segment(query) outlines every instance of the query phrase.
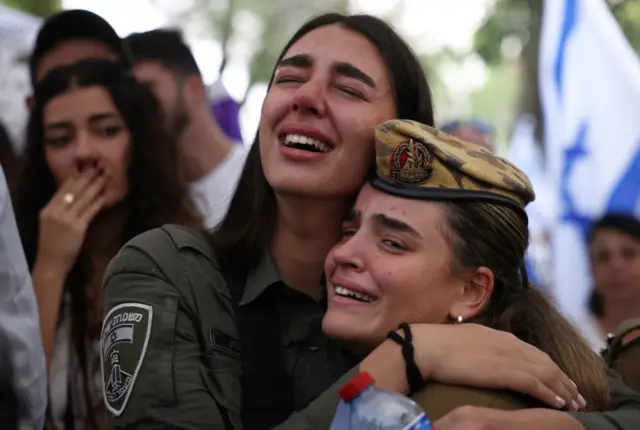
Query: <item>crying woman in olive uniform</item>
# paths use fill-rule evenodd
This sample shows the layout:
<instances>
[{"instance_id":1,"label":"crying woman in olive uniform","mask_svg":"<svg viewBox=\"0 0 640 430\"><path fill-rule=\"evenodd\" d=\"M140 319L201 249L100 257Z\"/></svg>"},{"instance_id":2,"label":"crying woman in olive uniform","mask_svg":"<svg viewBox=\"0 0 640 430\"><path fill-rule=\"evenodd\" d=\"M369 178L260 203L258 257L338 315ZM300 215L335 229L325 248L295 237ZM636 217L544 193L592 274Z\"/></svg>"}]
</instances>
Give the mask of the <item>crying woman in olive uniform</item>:
<instances>
[{"instance_id":1,"label":"crying woman in olive uniform","mask_svg":"<svg viewBox=\"0 0 640 430\"><path fill-rule=\"evenodd\" d=\"M361 191L351 213L344 221L342 239L327 256L325 268L327 281L328 308L323 321L323 330L330 337L344 341L354 349L366 353L384 341L388 332L402 323L460 324L474 322L511 333L550 355L580 388L579 407L591 410L604 410L608 407L609 387L603 363L588 345L539 290L528 283L523 260L528 243L527 217L523 209L535 196L527 176L510 163L478 145L468 143L424 125L410 121L391 120L376 128L377 173ZM540 404L532 399L512 393L431 384L413 394L432 419L437 419L459 406L470 405L509 409L517 409Z\"/></svg>"}]
</instances>

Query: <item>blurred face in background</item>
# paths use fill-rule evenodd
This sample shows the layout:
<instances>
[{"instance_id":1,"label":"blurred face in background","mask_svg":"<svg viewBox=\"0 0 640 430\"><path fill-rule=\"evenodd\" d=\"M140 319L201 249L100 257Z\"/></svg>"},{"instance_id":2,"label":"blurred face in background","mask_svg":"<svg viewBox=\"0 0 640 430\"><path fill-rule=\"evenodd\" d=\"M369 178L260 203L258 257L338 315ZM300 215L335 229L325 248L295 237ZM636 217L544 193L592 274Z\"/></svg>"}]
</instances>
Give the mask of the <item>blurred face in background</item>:
<instances>
[{"instance_id":1,"label":"blurred face in background","mask_svg":"<svg viewBox=\"0 0 640 430\"><path fill-rule=\"evenodd\" d=\"M456 137L464 141L477 144L491 151L494 151L494 147L491 136L487 134L478 131L469 126L462 126L452 132L451 134Z\"/></svg>"},{"instance_id":2,"label":"blurred face in background","mask_svg":"<svg viewBox=\"0 0 640 430\"><path fill-rule=\"evenodd\" d=\"M128 169L130 157L131 137L123 119L106 89L98 85L71 90L52 98L43 108L44 151L46 161L58 188L72 177L80 174L88 169L96 176L103 175L105 179L103 194L106 207L111 207L122 201L128 193Z\"/></svg>"},{"instance_id":3,"label":"blurred face in background","mask_svg":"<svg viewBox=\"0 0 640 430\"><path fill-rule=\"evenodd\" d=\"M158 100L163 111L167 125L167 132L174 138L179 138L183 133L189 122L189 117L185 95L186 85L168 69L158 62L154 61L142 61L135 64L134 69L134 73L138 81L148 85Z\"/></svg>"},{"instance_id":4,"label":"blurred face in background","mask_svg":"<svg viewBox=\"0 0 640 430\"><path fill-rule=\"evenodd\" d=\"M597 290L608 303L632 300L640 300L640 239L613 229L603 228L596 232L590 245L590 256L592 273Z\"/></svg>"}]
</instances>

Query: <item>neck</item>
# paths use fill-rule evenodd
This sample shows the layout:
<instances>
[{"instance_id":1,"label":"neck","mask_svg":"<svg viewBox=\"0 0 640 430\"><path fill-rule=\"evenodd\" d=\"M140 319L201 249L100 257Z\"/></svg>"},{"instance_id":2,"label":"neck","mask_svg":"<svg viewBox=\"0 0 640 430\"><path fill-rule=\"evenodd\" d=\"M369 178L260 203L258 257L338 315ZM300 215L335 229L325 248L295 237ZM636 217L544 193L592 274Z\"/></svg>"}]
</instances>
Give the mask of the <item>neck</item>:
<instances>
[{"instance_id":1,"label":"neck","mask_svg":"<svg viewBox=\"0 0 640 430\"><path fill-rule=\"evenodd\" d=\"M182 164L181 172L182 176L186 182L192 182L202 179L214 170L227 156L231 151L233 143L228 139L207 110L200 110L190 114L190 123L179 138L179 146L181 154Z\"/></svg>"},{"instance_id":2,"label":"neck","mask_svg":"<svg viewBox=\"0 0 640 430\"><path fill-rule=\"evenodd\" d=\"M85 245L89 264L94 267L105 267L108 263L115 255L122 245L122 237L126 217L124 207L118 206L97 215L90 225L86 234Z\"/></svg>"},{"instance_id":3,"label":"neck","mask_svg":"<svg viewBox=\"0 0 640 430\"><path fill-rule=\"evenodd\" d=\"M325 258L329 251L339 240L341 232L341 216L346 208L344 200L329 200L317 201L319 199L288 197L278 197L278 213L275 232L271 245L271 249L277 266L284 277L293 288L317 300L321 299L324 295L323 286L319 283L323 272Z\"/></svg>"},{"instance_id":4,"label":"neck","mask_svg":"<svg viewBox=\"0 0 640 430\"><path fill-rule=\"evenodd\" d=\"M605 300L604 307L604 315L601 320L602 328L608 333L612 332L624 321L628 319L640 317L640 297L630 299L618 300L613 301L609 300Z\"/></svg>"}]
</instances>

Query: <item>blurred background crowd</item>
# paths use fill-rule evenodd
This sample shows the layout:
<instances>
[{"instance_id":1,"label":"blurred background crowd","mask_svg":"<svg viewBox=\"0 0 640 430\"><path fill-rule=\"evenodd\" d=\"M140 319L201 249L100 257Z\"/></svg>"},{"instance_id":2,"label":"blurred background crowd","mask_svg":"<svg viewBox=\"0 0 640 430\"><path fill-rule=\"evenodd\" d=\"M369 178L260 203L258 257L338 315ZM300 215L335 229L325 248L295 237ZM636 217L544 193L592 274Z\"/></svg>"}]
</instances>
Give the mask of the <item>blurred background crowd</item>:
<instances>
[{"instance_id":1,"label":"blurred background crowd","mask_svg":"<svg viewBox=\"0 0 640 430\"><path fill-rule=\"evenodd\" d=\"M96 100L67 100L56 113L34 107L30 97L53 101L69 85L84 87L110 73L122 81L109 90L123 116L135 117L140 130L129 130L135 140L157 142L153 155L140 146L133 151L138 167L150 172L147 179L128 172L107 173L130 178L129 186L142 197L137 219L105 219L95 242L104 243L114 229L127 229L133 234L166 222L217 224L224 214L224 204L233 192L248 147L252 144L274 62L291 34L309 17L327 11L371 13L392 24L418 55L429 78L434 97L436 124L447 132L504 155L528 173L536 190L536 202L529 206L531 241L527 263L531 280L554 296L564 313L576 322L597 349L604 346L605 335L625 319L640 317L640 120L640 2L634 0L558 1L543 10L544 0L335 0L320 2L301 0L193 0L1 0L0 5L0 160L12 195L28 263L35 279L51 275L43 267L64 267L65 276L71 273L77 285L100 284L100 279L88 279L74 260L78 253L88 253L90 263L105 268L111 251L86 245L49 251L73 253L72 263L55 258L57 266L43 264L46 247L28 232L48 221L52 226L49 242L66 241L72 234L55 236L61 222L55 211L63 210L49 205L54 183L66 181L64 147L80 111ZM43 35L44 20L66 8L93 11L107 22L126 43L106 55L124 56L134 63L136 79L150 87L158 102L134 96L139 89L117 70L98 72L89 61L75 83L63 70L49 75L53 67L45 59L65 25ZM84 359L93 345L82 346L80 357L67 357L63 344L86 336L59 323L58 309L51 309L50 333L43 333L45 354L57 376L67 384L70 362ZM87 153L82 160L93 167L59 192L71 205L81 192L91 193L88 184L109 169ZM94 119L89 131L104 138L119 133L122 125L107 116ZM70 289L68 319L86 305ZM108 44L110 32L89 19L86 23ZM167 124L153 124L153 109L165 111ZM99 330L100 318L93 322L83 315L85 330ZM36 289L38 304L56 302ZM181 161L176 171L166 162L177 156ZM190 193L196 207L184 202L183 193ZM32 175L20 175L21 166L26 166ZM97 363L87 363L87 376ZM113 149L112 160L124 156ZM45 158L51 172L42 171ZM171 210L161 209L172 201ZM170 148L176 140L180 149ZM93 211L88 199L86 211Z\"/></svg>"}]
</instances>

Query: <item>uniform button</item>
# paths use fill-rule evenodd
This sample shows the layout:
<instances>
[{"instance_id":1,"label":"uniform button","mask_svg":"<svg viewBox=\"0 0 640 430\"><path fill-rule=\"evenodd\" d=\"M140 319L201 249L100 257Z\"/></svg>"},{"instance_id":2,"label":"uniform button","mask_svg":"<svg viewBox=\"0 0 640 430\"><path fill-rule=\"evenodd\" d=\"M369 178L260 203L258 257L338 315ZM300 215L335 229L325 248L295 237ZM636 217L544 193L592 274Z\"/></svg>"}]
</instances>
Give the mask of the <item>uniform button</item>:
<instances>
[{"instance_id":1,"label":"uniform button","mask_svg":"<svg viewBox=\"0 0 640 430\"><path fill-rule=\"evenodd\" d=\"M307 347L310 352L315 352L319 350L319 347L316 345L310 345Z\"/></svg>"}]
</instances>

